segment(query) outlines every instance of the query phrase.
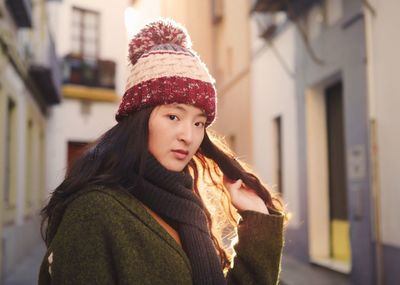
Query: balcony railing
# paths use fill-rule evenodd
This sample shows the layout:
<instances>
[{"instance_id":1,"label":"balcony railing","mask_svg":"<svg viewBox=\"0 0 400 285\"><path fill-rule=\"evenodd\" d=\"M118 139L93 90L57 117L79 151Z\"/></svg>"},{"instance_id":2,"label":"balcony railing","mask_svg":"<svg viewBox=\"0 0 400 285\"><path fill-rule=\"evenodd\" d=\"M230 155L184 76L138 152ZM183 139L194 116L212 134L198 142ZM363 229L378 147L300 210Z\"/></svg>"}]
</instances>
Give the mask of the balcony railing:
<instances>
[{"instance_id":1,"label":"balcony railing","mask_svg":"<svg viewBox=\"0 0 400 285\"><path fill-rule=\"evenodd\" d=\"M83 86L100 88L109 89L115 89L115 77L116 63L112 61L108 60L92 59L84 58L79 55L69 54L64 58L63 65L63 83L68 84L83 85Z\"/></svg>"},{"instance_id":2,"label":"balcony railing","mask_svg":"<svg viewBox=\"0 0 400 285\"><path fill-rule=\"evenodd\" d=\"M251 12L268 13L272 13L283 12L287 13L288 17L291 19L295 19L300 17L307 13L310 8L315 4L323 1L321 0L256 0L252 8Z\"/></svg>"},{"instance_id":3,"label":"balcony railing","mask_svg":"<svg viewBox=\"0 0 400 285\"><path fill-rule=\"evenodd\" d=\"M17 26L22 28L23 27L32 27L32 9L31 0L6 0L6 3L9 10Z\"/></svg>"}]
</instances>

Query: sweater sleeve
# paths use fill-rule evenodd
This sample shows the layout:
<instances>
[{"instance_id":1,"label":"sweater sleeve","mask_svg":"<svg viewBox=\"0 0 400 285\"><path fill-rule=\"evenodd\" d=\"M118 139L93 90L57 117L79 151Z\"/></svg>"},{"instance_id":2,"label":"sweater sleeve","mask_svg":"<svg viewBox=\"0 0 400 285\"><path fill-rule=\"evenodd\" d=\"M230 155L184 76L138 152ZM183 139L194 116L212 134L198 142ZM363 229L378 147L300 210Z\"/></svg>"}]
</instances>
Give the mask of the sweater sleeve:
<instances>
[{"instance_id":1,"label":"sweater sleeve","mask_svg":"<svg viewBox=\"0 0 400 285\"><path fill-rule=\"evenodd\" d=\"M103 205L102 201L96 201L99 197L87 195L72 202L66 210L55 237L51 243L46 254L40 270L39 284L56 284L60 285L69 284L81 285L86 284L116 284L115 275L112 266L112 257L108 245L107 236L104 224L105 219L101 205Z\"/></svg>"},{"instance_id":2,"label":"sweater sleeve","mask_svg":"<svg viewBox=\"0 0 400 285\"><path fill-rule=\"evenodd\" d=\"M238 284L255 285L274 285L278 283L280 270L281 259L283 244L283 222L284 218L282 214L276 213L268 215L262 213L251 211L239 212L243 219L239 222L238 229L238 242L234 247L236 254L233 263L233 267L228 271L227 278L228 285L240 285Z\"/></svg>"}]
</instances>

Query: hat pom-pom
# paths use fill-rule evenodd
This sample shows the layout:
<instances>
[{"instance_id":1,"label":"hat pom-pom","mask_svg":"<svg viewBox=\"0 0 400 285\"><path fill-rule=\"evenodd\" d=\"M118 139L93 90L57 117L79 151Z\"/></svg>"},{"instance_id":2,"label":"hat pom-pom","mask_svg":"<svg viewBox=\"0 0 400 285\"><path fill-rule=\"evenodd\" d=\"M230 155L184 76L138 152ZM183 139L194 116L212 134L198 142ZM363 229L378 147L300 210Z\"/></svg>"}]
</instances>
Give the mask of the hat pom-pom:
<instances>
[{"instance_id":1,"label":"hat pom-pom","mask_svg":"<svg viewBox=\"0 0 400 285\"><path fill-rule=\"evenodd\" d=\"M174 44L185 48L190 49L192 44L189 36L185 28L181 25L172 20L168 19L161 19L149 23L136 34L131 41L129 45L129 60L133 66L142 55L153 47L157 45L168 44Z\"/></svg>"}]
</instances>

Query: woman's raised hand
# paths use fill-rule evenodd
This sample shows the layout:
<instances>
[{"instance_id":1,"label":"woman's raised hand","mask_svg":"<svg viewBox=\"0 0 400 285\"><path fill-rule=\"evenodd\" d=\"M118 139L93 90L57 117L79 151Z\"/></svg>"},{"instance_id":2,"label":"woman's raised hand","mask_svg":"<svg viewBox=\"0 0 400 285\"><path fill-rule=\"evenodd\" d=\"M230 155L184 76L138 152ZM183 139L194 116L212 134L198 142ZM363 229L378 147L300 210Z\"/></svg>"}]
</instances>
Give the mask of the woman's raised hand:
<instances>
[{"instance_id":1,"label":"woman's raised hand","mask_svg":"<svg viewBox=\"0 0 400 285\"><path fill-rule=\"evenodd\" d=\"M263 201L256 193L253 189L246 187L242 180L233 181L224 175L223 182L225 186L230 194L232 204L238 211L242 211L249 210L259 212L266 214L270 214L269 213L268 209Z\"/></svg>"}]
</instances>

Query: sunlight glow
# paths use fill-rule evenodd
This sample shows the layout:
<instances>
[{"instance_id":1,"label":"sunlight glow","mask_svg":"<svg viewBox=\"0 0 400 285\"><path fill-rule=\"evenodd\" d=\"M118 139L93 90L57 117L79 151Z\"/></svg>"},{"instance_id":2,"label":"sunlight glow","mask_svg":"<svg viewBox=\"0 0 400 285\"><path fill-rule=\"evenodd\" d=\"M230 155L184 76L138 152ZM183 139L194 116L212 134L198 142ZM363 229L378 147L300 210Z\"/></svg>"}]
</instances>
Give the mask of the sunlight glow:
<instances>
[{"instance_id":1,"label":"sunlight glow","mask_svg":"<svg viewBox=\"0 0 400 285\"><path fill-rule=\"evenodd\" d=\"M140 15L136 9L132 7L129 7L125 9L124 17L125 19L125 27L127 32L128 38L132 38L133 36L136 32L138 28L137 27L138 19Z\"/></svg>"}]
</instances>

